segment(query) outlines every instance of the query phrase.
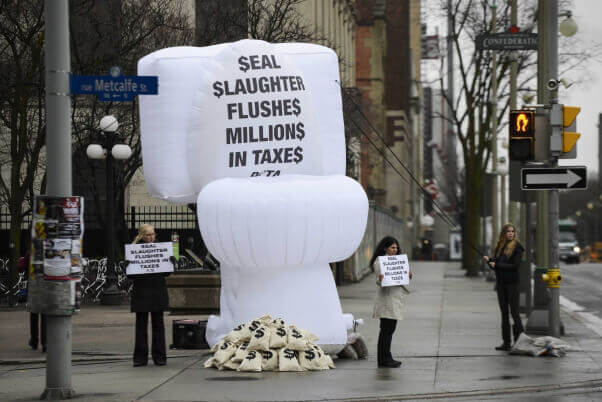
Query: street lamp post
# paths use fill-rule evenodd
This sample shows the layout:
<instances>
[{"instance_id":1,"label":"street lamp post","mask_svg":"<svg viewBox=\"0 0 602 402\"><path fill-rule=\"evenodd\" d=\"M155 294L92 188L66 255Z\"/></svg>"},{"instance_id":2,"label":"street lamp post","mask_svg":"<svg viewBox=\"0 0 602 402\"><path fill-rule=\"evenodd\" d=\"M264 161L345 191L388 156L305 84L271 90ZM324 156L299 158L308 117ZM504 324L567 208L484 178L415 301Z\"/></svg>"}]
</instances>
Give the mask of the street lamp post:
<instances>
[{"instance_id":1,"label":"street lamp post","mask_svg":"<svg viewBox=\"0 0 602 402\"><path fill-rule=\"evenodd\" d=\"M121 303L121 292L118 287L115 266L114 242L115 238L114 227L114 180L113 159L122 160L128 159L131 155L131 150L129 146L124 144L116 144L117 130L119 125L117 120L112 114L104 117L100 120L99 129L104 133L104 147L98 144L90 144L86 150L87 156L91 159L105 159L106 167L106 223L107 270L106 285L101 294L100 299L101 304L106 305L117 305Z\"/></svg>"}]
</instances>

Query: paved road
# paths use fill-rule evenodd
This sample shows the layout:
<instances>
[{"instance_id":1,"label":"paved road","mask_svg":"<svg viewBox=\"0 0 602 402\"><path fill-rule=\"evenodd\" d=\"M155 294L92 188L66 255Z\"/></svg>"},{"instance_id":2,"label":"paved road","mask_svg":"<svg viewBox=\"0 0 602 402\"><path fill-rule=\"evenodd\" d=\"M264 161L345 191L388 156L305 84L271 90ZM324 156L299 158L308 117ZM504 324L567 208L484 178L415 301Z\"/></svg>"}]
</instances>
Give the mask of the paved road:
<instances>
[{"instance_id":1,"label":"paved road","mask_svg":"<svg viewBox=\"0 0 602 402\"><path fill-rule=\"evenodd\" d=\"M575 317L590 329L602 337L602 292L599 291L602 284L602 263L563 264L562 262L560 268L563 279L561 287L561 306L566 310L573 313Z\"/></svg>"},{"instance_id":2,"label":"paved road","mask_svg":"<svg viewBox=\"0 0 602 402\"><path fill-rule=\"evenodd\" d=\"M561 264L561 268L563 279L561 290L561 294L570 300L580 305L591 312L602 318L602 292L599 291L602 284L602 263L582 263L578 264Z\"/></svg>"}]
</instances>

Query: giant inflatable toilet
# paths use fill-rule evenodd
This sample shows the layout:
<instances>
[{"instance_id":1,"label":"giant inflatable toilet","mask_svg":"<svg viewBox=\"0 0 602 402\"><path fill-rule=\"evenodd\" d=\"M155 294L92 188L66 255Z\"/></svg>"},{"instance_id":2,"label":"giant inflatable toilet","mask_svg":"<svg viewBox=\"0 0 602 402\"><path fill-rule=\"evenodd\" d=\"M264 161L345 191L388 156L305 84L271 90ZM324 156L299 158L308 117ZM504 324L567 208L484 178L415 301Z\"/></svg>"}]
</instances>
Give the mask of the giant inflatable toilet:
<instances>
[{"instance_id":1,"label":"giant inflatable toilet","mask_svg":"<svg viewBox=\"0 0 602 402\"><path fill-rule=\"evenodd\" d=\"M329 263L343 260L354 253L364 234L368 210L367 196L360 184L345 175L346 153L337 55L330 48L311 44L273 44L253 39L206 47L178 47L159 50L144 57L138 63L138 75L159 76L159 95L140 97L141 136L144 174L151 196L177 203L197 203L199 226L206 246L221 263L220 315L209 317L206 336L211 347L235 326L265 314L278 317L316 334L320 345L327 351L335 351L345 345L354 317L343 313Z\"/></svg>"}]
</instances>

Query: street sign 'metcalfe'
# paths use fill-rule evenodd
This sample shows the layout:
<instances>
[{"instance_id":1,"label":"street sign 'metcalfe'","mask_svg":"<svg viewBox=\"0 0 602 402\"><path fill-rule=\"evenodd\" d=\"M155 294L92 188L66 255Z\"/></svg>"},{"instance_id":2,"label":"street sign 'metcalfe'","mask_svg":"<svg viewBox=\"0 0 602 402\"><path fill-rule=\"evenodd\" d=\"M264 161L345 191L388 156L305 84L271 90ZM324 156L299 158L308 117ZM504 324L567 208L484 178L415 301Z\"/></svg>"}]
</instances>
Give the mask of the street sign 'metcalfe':
<instances>
[{"instance_id":1,"label":"street sign 'metcalfe'","mask_svg":"<svg viewBox=\"0 0 602 402\"><path fill-rule=\"evenodd\" d=\"M476 50L537 50L537 33L521 32L515 33L490 33L479 35L476 39Z\"/></svg>"},{"instance_id":2,"label":"street sign 'metcalfe'","mask_svg":"<svg viewBox=\"0 0 602 402\"><path fill-rule=\"evenodd\" d=\"M544 168L521 168L521 188L524 190L542 190L565 189L587 189L587 172L585 166L564 166L566 167Z\"/></svg>"},{"instance_id":3,"label":"street sign 'metcalfe'","mask_svg":"<svg viewBox=\"0 0 602 402\"><path fill-rule=\"evenodd\" d=\"M135 95L153 95L158 93L158 78L155 76L113 76L109 75L103 76L86 76L70 75L70 84L71 94L95 94L100 101L131 101Z\"/></svg>"}]
</instances>

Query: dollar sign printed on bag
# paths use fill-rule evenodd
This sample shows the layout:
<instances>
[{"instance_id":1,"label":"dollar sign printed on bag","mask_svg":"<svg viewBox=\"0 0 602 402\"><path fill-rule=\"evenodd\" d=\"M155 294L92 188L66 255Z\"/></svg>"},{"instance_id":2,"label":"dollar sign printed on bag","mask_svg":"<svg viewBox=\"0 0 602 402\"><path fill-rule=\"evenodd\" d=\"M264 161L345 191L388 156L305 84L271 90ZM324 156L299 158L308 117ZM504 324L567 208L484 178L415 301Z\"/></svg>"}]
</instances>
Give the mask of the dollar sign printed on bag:
<instances>
[{"instance_id":1,"label":"dollar sign printed on bag","mask_svg":"<svg viewBox=\"0 0 602 402\"><path fill-rule=\"evenodd\" d=\"M273 354L273 352L269 351L263 351L262 354L263 354L263 358L266 360L268 360L272 358Z\"/></svg>"},{"instance_id":2,"label":"dollar sign printed on bag","mask_svg":"<svg viewBox=\"0 0 602 402\"><path fill-rule=\"evenodd\" d=\"M249 344L248 342L245 342L241 344L240 349L242 350L246 350Z\"/></svg>"},{"instance_id":3,"label":"dollar sign printed on bag","mask_svg":"<svg viewBox=\"0 0 602 402\"><path fill-rule=\"evenodd\" d=\"M255 332L254 337L258 339L264 336L265 333L263 328L258 328Z\"/></svg>"},{"instance_id":4,"label":"dollar sign printed on bag","mask_svg":"<svg viewBox=\"0 0 602 402\"><path fill-rule=\"evenodd\" d=\"M220 348L221 350L225 350L226 349L230 346L230 342L225 342Z\"/></svg>"},{"instance_id":5,"label":"dollar sign printed on bag","mask_svg":"<svg viewBox=\"0 0 602 402\"><path fill-rule=\"evenodd\" d=\"M250 360L252 360L256 358L256 352L254 351L250 351L245 358L245 359Z\"/></svg>"},{"instance_id":6,"label":"dollar sign printed on bag","mask_svg":"<svg viewBox=\"0 0 602 402\"><path fill-rule=\"evenodd\" d=\"M291 334L293 337L298 339L302 337L302 335L295 329L293 329Z\"/></svg>"},{"instance_id":7,"label":"dollar sign printed on bag","mask_svg":"<svg viewBox=\"0 0 602 402\"><path fill-rule=\"evenodd\" d=\"M315 358L315 354L314 352L310 350L306 350L305 353L305 357L306 359L311 361L312 360Z\"/></svg>"},{"instance_id":8,"label":"dollar sign printed on bag","mask_svg":"<svg viewBox=\"0 0 602 402\"><path fill-rule=\"evenodd\" d=\"M261 322L256 321L252 321L250 325L249 326L249 330L252 331L256 330L259 327L260 323Z\"/></svg>"},{"instance_id":9,"label":"dollar sign printed on bag","mask_svg":"<svg viewBox=\"0 0 602 402\"><path fill-rule=\"evenodd\" d=\"M235 330L233 331L239 331L243 329L244 325L245 324L241 324L239 325L233 329Z\"/></svg>"},{"instance_id":10,"label":"dollar sign printed on bag","mask_svg":"<svg viewBox=\"0 0 602 402\"><path fill-rule=\"evenodd\" d=\"M276 334L281 337L287 336L286 335L286 330L285 332L284 328L281 327L276 330Z\"/></svg>"},{"instance_id":11,"label":"dollar sign printed on bag","mask_svg":"<svg viewBox=\"0 0 602 402\"><path fill-rule=\"evenodd\" d=\"M288 359L292 359L296 357L295 351L289 349L285 349L284 352L284 357Z\"/></svg>"}]
</instances>

